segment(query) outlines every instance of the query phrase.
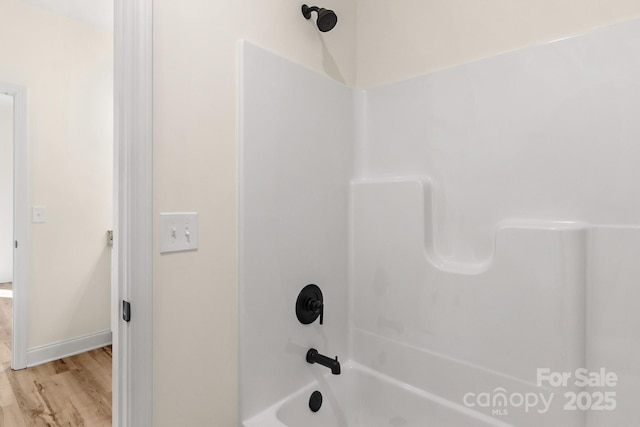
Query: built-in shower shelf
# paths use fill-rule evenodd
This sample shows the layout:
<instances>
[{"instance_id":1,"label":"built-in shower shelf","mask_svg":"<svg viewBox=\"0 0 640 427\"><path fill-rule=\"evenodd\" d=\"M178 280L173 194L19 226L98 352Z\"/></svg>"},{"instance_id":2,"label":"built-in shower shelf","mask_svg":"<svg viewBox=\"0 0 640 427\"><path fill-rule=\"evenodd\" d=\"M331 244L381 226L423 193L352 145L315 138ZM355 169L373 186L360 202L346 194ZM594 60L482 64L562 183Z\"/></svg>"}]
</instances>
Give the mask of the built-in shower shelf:
<instances>
[{"instance_id":1,"label":"built-in shower shelf","mask_svg":"<svg viewBox=\"0 0 640 427\"><path fill-rule=\"evenodd\" d=\"M496 255L511 253L514 248L509 245L526 247L533 244L547 234L562 233L573 235L577 240L590 226L583 222L538 220L532 219L505 219L496 224L490 254L479 259L470 260L459 259L455 256L443 256L436 246L438 228L432 185L429 179L425 178L398 179L389 180L358 181L352 183L352 193L354 212L352 222L354 227L374 227L380 232L388 231L390 239L401 246L392 246L404 252L411 246L417 254L419 246L429 262L434 268L447 272L461 274L483 274L497 262Z\"/></svg>"}]
</instances>

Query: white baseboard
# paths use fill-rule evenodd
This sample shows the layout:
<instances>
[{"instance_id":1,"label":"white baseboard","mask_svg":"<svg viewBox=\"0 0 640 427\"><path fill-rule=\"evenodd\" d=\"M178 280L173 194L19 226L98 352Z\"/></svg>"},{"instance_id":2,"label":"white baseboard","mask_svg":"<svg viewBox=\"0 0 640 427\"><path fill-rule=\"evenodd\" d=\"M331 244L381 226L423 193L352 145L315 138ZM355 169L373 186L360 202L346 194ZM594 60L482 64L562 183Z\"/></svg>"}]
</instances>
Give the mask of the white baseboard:
<instances>
[{"instance_id":1,"label":"white baseboard","mask_svg":"<svg viewBox=\"0 0 640 427\"><path fill-rule=\"evenodd\" d=\"M106 330L92 334L41 346L35 347L27 350L27 366L32 367L52 361L71 356L108 345L112 344L112 331Z\"/></svg>"},{"instance_id":2,"label":"white baseboard","mask_svg":"<svg viewBox=\"0 0 640 427\"><path fill-rule=\"evenodd\" d=\"M1 274L0 275L0 283L8 283L13 281L13 278L11 274L3 273Z\"/></svg>"}]
</instances>

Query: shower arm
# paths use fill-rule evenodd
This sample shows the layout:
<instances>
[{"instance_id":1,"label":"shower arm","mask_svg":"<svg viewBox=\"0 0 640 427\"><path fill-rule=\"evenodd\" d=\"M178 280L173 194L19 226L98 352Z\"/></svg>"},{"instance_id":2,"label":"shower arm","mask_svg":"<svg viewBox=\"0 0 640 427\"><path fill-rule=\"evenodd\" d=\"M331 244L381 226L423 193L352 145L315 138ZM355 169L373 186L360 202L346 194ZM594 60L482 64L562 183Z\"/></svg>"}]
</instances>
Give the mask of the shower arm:
<instances>
[{"instance_id":1,"label":"shower arm","mask_svg":"<svg viewBox=\"0 0 640 427\"><path fill-rule=\"evenodd\" d=\"M303 5L302 8L302 12L303 16L307 19L310 19L311 17L311 12L319 12L319 7L315 6L312 6L310 7L306 5Z\"/></svg>"}]
</instances>

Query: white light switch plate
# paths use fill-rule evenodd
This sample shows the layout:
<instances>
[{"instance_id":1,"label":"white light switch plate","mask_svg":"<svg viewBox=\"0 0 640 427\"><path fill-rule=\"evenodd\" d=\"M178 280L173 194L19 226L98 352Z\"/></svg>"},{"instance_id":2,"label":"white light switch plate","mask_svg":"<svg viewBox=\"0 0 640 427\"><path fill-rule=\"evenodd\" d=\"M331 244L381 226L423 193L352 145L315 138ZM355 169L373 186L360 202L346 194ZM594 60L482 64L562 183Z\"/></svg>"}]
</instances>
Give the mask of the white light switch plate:
<instances>
[{"instance_id":1,"label":"white light switch plate","mask_svg":"<svg viewBox=\"0 0 640 427\"><path fill-rule=\"evenodd\" d=\"M47 219L47 216L46 207L42 206L33 206L32 209L32 223L46 223Z\"/></svg>"},{"instance_id":2,"label":"white light switch plate","mask_svg":"<svg viewBox=\"0 0 640 427\"><path fill-rule=\"evenodd\" d=\"M160 253L166 253L182 251L194 250L198 248L198 213L160 213Z\"/></svg>"}]
</instances>

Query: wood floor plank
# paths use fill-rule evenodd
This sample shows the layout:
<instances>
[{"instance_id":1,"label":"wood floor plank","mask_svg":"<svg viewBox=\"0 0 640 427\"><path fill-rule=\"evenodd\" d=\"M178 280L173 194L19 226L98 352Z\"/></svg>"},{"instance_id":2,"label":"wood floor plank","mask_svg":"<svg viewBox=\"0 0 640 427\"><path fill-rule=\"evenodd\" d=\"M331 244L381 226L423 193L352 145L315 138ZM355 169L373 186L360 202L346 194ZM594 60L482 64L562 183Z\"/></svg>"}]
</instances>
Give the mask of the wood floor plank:
<instances>
[{"instance_id":1,"label":"wood floor plank","mask_svg":"<svg viewBox=\"0 0 640 427\"><path fill-rule=\"evenodd\" d=\"M30 427L51 426L67 426L71 427L88 426L92 427L102 425L109 426L111 422L111 377L103 378L104 365L88 369L86 364L89 359L86 353L58 362L18 371L3 371L17 404Z\"/></svg>"},{"instance_id":2,"label":"wood floor plank","mask_svg":"<svg viewBox=\"0 0 640 427\"><path fill-rule=\"evenodd\" d=\"M12 389L8 379L3 369L0 373L0 408L8 406L12 404L17 403Z\"/></svg>"},{"instance_id":3,"label":"wood floor plank","mask_svg":"<svg viewBox=\"0 0 640 427\"><path fill-rule=\"evenodd\" d=\"M12 298L0 298L0 363L11 360L11 351L12 313Z\"/></svg>"},{"instance_id":4,"label":"wood floor plank","mask_svg":"<svg viewBox=\"0 0 640 427\"><path fill-rule=\"evenodd\" d=\"M106 411L101 410L102 404L100 400L97 404L93 395L89 393L85 392L83 385L78 383L77 378L74 376L72 371L61 375L60 380L64 382L68 388L70 397L75 407L79 412L84 413L88 412L86 408L90 408L92 418L94 413L99 415L103 419L110 417L110 409Z\"/></svg>"},{"instance_id":5,"label":"wood floor plank","mask_svg":"<svg viewBox=\"0 0 640 427\"><path fill-rule=\"evenodd\" d=\"M0 427L28 427L28 425L17 403L13 403L13 404L0 408L1 413L0 420Z\"/></svg>"},{"instance_id":6,"label":"wood floor plank","mask_svg":"<svg viewBox=\"0 0 640 427\"><path fill-rule=\"evenodd\" d=\"M11 299L0 297L0 427L111 427L111 401L112 397L111 382L112 348L109 346L27 369L16 371L10 369L11 303ZM0 289L10 289L10 285L0 285Z\"/></svg>"}]
</instances>

